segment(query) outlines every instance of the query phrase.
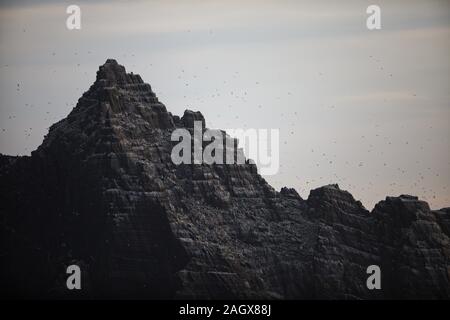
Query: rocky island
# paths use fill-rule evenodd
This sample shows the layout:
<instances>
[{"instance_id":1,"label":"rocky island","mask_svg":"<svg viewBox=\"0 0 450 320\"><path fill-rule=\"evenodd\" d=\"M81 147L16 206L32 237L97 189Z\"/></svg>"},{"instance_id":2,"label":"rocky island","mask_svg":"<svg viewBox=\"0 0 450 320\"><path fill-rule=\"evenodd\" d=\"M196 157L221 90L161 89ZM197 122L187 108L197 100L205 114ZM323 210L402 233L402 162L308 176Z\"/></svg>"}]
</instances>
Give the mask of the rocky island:
<instances>
[{"instance_id":1,"label":"rocky island","mask_svg":"<svg viewBox=\"0 0 450 320\"><path fill-rule=\"evenodd\" d=\"M278 193L259 174L254 164L173 164L170 157L172 147L171 132L176 128L192 129L194 121L206 122L201 113L187 110L182 117L171 114L139 75L129 73L112 58L98 69L96 80L66 118L52 125L42 144L29 156L0 156L0 216L2 269L0 280L1 295L6 297L57 298L244 299L450 299L450 208L431 210L428 204L413 196L386 197L370 212L348 192L335 185L328 185L311 191L305 200L294 189L283 188ZM73 264L80 266L82 273L82 290L67 290L66 285L66 267ZM381 290L369 290L366 284L369 265L378 265L381 271Z\"/></svg>"}]
</instances>

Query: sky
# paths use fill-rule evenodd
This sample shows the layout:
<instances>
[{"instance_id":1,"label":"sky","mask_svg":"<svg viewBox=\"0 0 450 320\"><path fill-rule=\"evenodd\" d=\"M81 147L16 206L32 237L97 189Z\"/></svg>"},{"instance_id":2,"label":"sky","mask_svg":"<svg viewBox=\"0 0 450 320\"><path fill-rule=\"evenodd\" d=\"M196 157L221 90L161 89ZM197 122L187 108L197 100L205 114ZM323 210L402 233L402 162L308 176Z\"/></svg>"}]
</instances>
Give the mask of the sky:
<instances>
[{"instance_id":1,"label":"sky","mask_svg":"<svg viewBox=\"0 0 450 320\"><path fill-rule=\"evenodd\" d=\"M306 199L310 190L331 183L337 183L370 209L386 196L411 194L429 202L433 210L450 206L450 1L363 1L260 1L254 0L115 1L0 1L0 154L27 155L40 145L51 124L67 116L81 95L94 82L97 68L109 58L114 58L130 72L139 73L172 114L182 115L185 109L202 111L208 128L280 129L280 169L278 174L265 177L277 190L284 186L293 187ZM68 30L66 7L76 3L81 9L81 30ZM367 6L375 4L381 8L381 30L367 30Z\"/></svg>"}]
</instances>

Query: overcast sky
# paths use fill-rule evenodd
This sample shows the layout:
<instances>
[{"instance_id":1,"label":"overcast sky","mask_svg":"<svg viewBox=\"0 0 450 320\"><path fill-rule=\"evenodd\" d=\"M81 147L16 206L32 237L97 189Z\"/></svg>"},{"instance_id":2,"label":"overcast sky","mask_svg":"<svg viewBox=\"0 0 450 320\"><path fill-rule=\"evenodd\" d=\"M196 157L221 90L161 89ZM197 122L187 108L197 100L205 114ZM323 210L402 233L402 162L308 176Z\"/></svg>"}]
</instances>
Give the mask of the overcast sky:
<instances>
[{"instance_id":1,"label":"overcast sky","mask_svg":"<svg viewBox=\"0 0 450 320\"><path fill-rule=\"evenodd\" d=\"M202 111L209 128L280 128L280 172L266 179L277 189L283 186L295 187L303 197L307 197L311 188L337 182L341 188L348 190L369 209L387 195L413 194L430 202L433 209L450 205L450 99L450 1L242 1L39 1L2 1L0 5L0 153L27 155L40 144L50 125L66 116L95 79L96 70L108 58L115 58L130 71L139 73L173 114L182 114L185 108ZM381 7L382 30L369 31L366 27L366 7L374 3ZM69 31L66 27L66 6L77 3L81 8L81 30Z\"/></svg>"}]
</instances>

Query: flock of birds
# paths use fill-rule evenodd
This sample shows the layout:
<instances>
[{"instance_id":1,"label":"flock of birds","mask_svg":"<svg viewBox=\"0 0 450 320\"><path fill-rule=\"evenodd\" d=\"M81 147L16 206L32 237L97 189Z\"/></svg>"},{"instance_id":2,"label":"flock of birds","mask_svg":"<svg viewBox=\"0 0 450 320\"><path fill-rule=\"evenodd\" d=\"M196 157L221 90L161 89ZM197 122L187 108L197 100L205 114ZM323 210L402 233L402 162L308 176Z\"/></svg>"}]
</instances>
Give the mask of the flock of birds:
<instances>
[{"instance_id":1,"label":"flock of birds","mask_svg":"<svg viewBox=\"0 0 450 320\"><path fill-rule=\"evenodd\" d=\"M306 111L286 111L281 107L277 107L278 120L284 125L280 130L280 135L282 139L280 147L280 172L275 176L267 178L271 184L278 187L295 184L296 189L302 194L306 195L312 188L331 183L337 183L343 188L353 192L358 196L362 196L373 193L380 197L387 194L398 194L402 191L406 190L412 193L419 193L419 197L432 203L439 197L445 196L444 202L450 203L450 193L446 186L441 186L442 190L437 190L429 187L431 183L426 183L427 179L440 179L440 173L435 171L429 166L419 160L409 159L402 159L403 164L413 162L416 167L422 167L421 171L414 171L405 167L391 166L387 160L377 163L379 172L374 172L369 169L363 169L369 164L365 161L379 161L391 148L417 148L417 153L425 152L427 145L418 145L413 141L406 141L400 142L394 137L383 135L383 126L379 123L374 123L371 133L376 132L374 136L360 135L358 147L364 146L367 154L373 154L372 158L364 156L364 160L356 160L352 154L341 155L337 153L335 148L327 149L329 145L349 144L349 141L340 141L335 137L331 137L328 145L323 147L318 145L308 150L302 150L302 154L309 152L310 156L305 156L301 159L289 156L291 147L304 149L295 143L296 139L303 133L299 122ZM203 111L210 127L225 128L234 128L240 123L245 130L248 124L242 122L250 119L240 119L241 111L235 106L244 106L251 109L256 116L268 111L275 105L279 106L282 100L287 99L291 101L296 99L294 92L289 91L273 96L274 102L252 104L251 89L262 85L262 81L254 81L248 84L250 90L234 89L225 92L225 88L241 77L239 71L230 72L230 77L221 81L220 86L194 96L187 92L193 85L198 89L197 83L204 81L199 73L189 73L181 67L177 76L178 86L186 88L186 92L182 94L187 103L184 107ZM53 108L46 108L45 104L38 107L32 103L25 103L25 107L30 109L39 108L44 115L43 121L51 125L56 119L50 113ZM208 105L212 100L226 105L224 112L216 112L208 119ZM366 180L364 184L357 183L351 173L358 175L364 170L366 175L371 175L372 179ZM8 121L14 122L13 126L21 126L21 121L16 114L9 114ZM369 60L375 62L375 67L382 72L386 72L379 59L369 56ZM32 127L22 129L26 140L36 134ZM339 112L339 106L334 104L322 107L328 112ZM16 93L19 97L26 89L19 81L16 85ZM1 128L2 140L9 135L6 128ZM66 101L65 106L66 114L74 104ZM318 80L326 76L325 72L321 71L317 73ZM308 172L314 173L313 177L305 180L305 175L309 176ZM431 124L428 128L431 137L433 128ZM386 180L399 179L398 180L386 184ZM157 92L158 97L164 96L164 92ZM395 76L391 73L385 73L390 78ZM76 63L74 68L79 68L81 63ZM53 102L47 101L47 107L51 106ZM345 177L338 174L338 172L345 172ZM383 187L379 187L380 181L384 181ZM205 66L205 71L209 72L209 67ZM411 96L418 97L414 91ZM56 56L56 52L52 52L51 56ZM89 76L87 72L83 72L84 76ZM297 97L300 104L302 97ZM25 153L32 151L25 148ZM378 195L378 188L383 189ZM306 158L310 163L304 163ZM311 136L311 143L315 142ZM323 174L316 175L323 170ZM292 174L303 172L306 174ZM152 63L148 67L153 68ZM80 87L75 90L81 91ZM73 53L77 56L78 52Z\"/></svg>"}]
</instances>

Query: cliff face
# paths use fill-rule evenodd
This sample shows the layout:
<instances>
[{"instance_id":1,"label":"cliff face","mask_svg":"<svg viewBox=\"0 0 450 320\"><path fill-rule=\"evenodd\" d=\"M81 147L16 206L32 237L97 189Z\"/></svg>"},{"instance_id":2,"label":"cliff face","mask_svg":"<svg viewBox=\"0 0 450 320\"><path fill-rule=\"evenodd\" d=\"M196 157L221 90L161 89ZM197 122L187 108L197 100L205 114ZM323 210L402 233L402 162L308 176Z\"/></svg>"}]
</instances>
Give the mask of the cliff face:
<instances>
[{"instance_id":1,"label":"cliff face","mask_svg":"<svg viewBox=\"0 0 450 320\"><path fill-rule=\"evenodd\" d=\"M450 298L450 208L432 212L427 203L410 196L388 197L369 212L347 192L334 184L313 190L306 201L292 189L284 188L278 193L260 176L253 164L217 165L175 165L171 160L171 134L175 128L192 128L194 120L205 121L199 112L186 111L181 118L171 114L138 75L129 74L114 60L108 60L97 72L97 79L68 116L51 127L41 146L28 157L0 156L0 206L2 242L1 247L2 267L0 288L2 295L11 297L166 298L264 298L287 299L306 298L347 299L410 298ZM82 290L69 291L66 287L66 266L77 263L82 269ZM381 269L381 290L369 290L366 285L368 265L378 265Z\"/></svg>"}]
</instances>

